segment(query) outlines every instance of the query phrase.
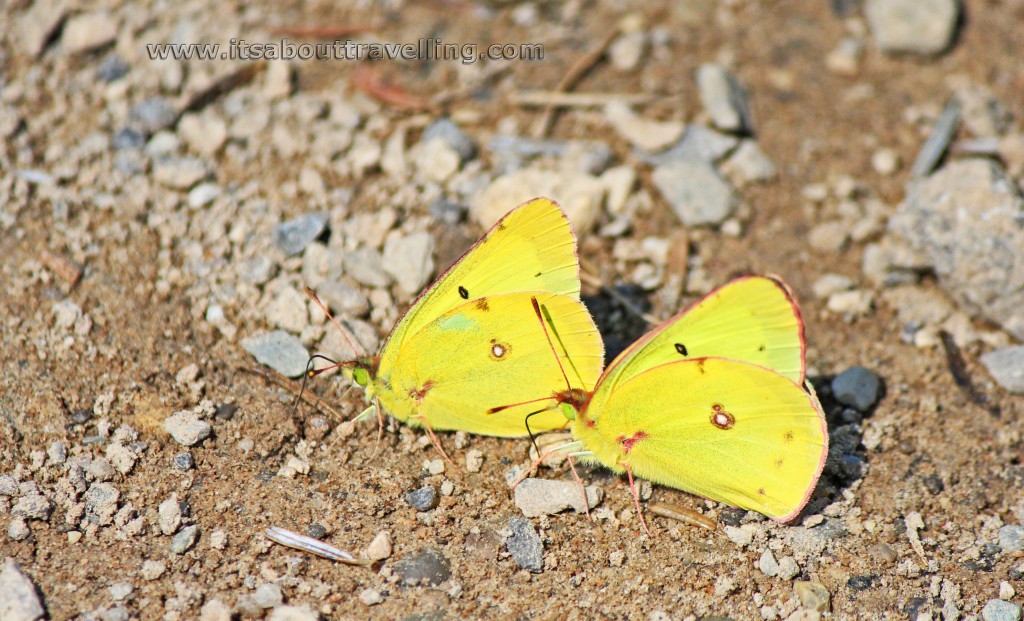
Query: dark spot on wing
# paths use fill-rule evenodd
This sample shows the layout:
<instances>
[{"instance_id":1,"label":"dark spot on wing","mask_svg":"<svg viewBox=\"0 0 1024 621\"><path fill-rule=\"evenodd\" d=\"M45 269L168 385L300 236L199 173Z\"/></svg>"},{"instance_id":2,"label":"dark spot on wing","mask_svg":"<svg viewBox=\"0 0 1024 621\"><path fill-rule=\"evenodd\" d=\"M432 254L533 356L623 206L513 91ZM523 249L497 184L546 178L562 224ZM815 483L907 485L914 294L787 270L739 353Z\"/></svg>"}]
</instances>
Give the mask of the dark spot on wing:
<instances>
[{"instance_id":1,"label":"dark spot on wing","mask_svg":"<svg viewBox=\"0 0 1024 621\"><path fill-rule=\"evenodd\" d=\"M483 312L486 312L490 310L489 304L486 297L481 297L476 300L475 305L477 309Z\"/></svg>"},{"instance_id":2,"label":"dark spot on wing","mask_svg":"<svg viewBox=\"0 0 1024 621\"><path fill-rule=\"evenodd\" d=\"M491 339L490 344L490 355L493 360L500 361L506 359L511 350L511 346L509 344L500 342L495 339Z\"/></svg>"},{"instance_id":3,"label":"dark spot on wing","mask_svg":"<svg viewBox=\"0 0 1024 621\"><path fill-rule=\"evenodd\" d=\"M730 430L735 424L735 417L725 409L723 405L719 403L712 404L712 413L710 419L711 423L716 427L722 430Z\"/></svg>"},{"instance_id":4,"label":"dark spot on wing","mask_svg":"<svg viewBox=\"0 0 1024 621\"><path fill-rule=\"evenodd\" d=\"M538 278L542 276L543 274L543 272L538 272L535 274L535 278Z\"/></svg>"},{"instance_id":5,"label":"dark spot on wing","mask_svg":"<svg viewBox=\"0 0 1024 621\"><path fill-rule=\"evenodd\" d=\"M766 346L763 344L762 344L758 347L758 351L762 352L766 351Z\"/></svg>"},{"instance_id":6,"label":"dark spot on wing","mask_svg":"<svg viewBox=\"0 0 1024 621\"><path fill-rule=\"evenodd\" d=\"M675 348L678 353L684 356L688 356L688 352L687 349L684 344L680 343L675 343Z\"/></svg>"},{"instance_id":7,"label":"dark spot on wing","mask_svg":"<svg viewBox=\"0 0 1024 621\"><path fill-rule=\"evenodd\" d=\"M459 285L458 290L459 294L463 299L467 299L469 298L469 294L468 290L464 287Z\"/></svg>"},{"instance_id":8,"label":"dark spot on wing","mask_svg":"<svg viewBox=\"0 0 1024 621\"><path fill-rule=\"evenodd\" d=\"M787 431L784 435L784 441L787 443L791 443L794 439L794 433L791 431Z\"/></svg>"}]
</instances>

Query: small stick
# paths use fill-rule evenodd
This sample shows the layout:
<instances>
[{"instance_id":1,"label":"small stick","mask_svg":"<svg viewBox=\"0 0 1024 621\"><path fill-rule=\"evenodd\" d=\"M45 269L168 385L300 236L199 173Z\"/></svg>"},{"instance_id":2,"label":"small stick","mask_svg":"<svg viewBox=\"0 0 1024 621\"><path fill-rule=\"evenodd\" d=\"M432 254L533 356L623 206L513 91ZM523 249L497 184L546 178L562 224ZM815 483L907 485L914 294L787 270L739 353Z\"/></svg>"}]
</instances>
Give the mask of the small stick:
<instances>
[{"instance_id":1,"label":"small stick","mask_svg":"<svg viewBox=\"0 0 1024 621\"><path fill-rule=\"evenodd\" d=\"M669 503L656 502L649 504L649 511L653 514L683 522L693 526L704 528L715 532L717 525L716 521L709 517L688 509L683 508Z\"/></svg>"},{"instance_id":2,"label":"small stick","mask_svg":"<svg viewBox=\"0 0 1024 621\"><path fill-rule=\"evenodd\" d=\"M533 90L526 90L512 93L507 100L512 104L526 107L533 106L547 106L567 108L578 107L601 107L613 102L620 102L628 104L643 104L662 99L658 95L648 94L605 93L601 92L579 93L570 93L555 91Z\"/></svg>"},{"instance_id":3,"label":"small stick","mask_svg":"<svg viewBox=\"0 0 1024 621\"><path fill-rule=\"evenodd\" d=\"M272 527L265 530L266 536L273 541L284 546L300 550L348 565L370 567L374 562L368 559L357 559L347 552L316 539L302 535L280 527Z\"/></svg>"},{"instance_id":4,"label":"small stick","mask_svg":"<svg viewBox=\"0 0 1024 621\"><path fill-rule=\"evenodd\" d=\"M579 58L569 69L555 87L554 92L565 92L571 90L588 71L602 58L609 47L619 33L619 29L615 28L609 31L593 50ZM550 131L557 108L552 105L546 105L535 127L534 138L541 139L546 137Z\"/></svg>"},{"instance_id":5,"label":"small stick","mask_svg":"<svg viewBox=\"0 0 1024 621\"><path fill-rule=\"evenodd\" d=\"M50 252L49 250L43 249L40 253L39 257L42 264L48 268L65 281L69 283L72 287L77 284L81 277L83 272L82 266L76 262L61 255Z\"/></svg>"}]
</instances>

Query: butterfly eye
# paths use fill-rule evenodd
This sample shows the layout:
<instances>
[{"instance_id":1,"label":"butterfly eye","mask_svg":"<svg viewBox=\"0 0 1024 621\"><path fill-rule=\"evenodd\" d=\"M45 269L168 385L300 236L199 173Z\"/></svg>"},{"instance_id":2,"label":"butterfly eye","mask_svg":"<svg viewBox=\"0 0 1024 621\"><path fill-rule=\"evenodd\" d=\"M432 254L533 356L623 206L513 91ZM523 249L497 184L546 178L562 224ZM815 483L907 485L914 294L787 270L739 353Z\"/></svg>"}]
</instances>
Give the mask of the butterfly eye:
<instances>
[{"instance_id":1,"label":"butterfly eye","mask_svg":"<svg viewBox=\"0 0 1024 621\"><path fill-rule=\"evenodd\" d=\"M566 419L571 420L575 420L576 415L576 411L574 407L570 404L566 403L560 403L559 406L562 414Z\"/></svg>"},{"instance_id":2,"label":"butterfly eye","mask_svg":"<svg viewBox=\"0 0 1024 621\"><path fill-rule=\"evenodd\" d=\"M357 368L352 371L352 378L359 386L366 387L370 383L370 379L369 374L367 370L362 368Z\"/></svg>"}]
</instances>

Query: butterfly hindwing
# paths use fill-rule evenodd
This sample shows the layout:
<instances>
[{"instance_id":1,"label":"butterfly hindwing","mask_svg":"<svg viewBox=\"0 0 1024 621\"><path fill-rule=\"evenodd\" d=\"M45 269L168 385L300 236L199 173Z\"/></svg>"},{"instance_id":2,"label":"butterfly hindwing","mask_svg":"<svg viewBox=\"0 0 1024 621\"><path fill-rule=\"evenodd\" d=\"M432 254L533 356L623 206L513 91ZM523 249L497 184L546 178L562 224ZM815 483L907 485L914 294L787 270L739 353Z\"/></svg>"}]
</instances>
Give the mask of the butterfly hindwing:
<instances>
[{"instance_id":1,"label":"butterfly hindwing","mask_svg":"<svg viewBox=\"0 0 1024 621\"><path fill-rule=\"evenodd\" d=\"M610 391L597 390L585 414L573 423L573 432L599 462L620 472L627 462L635 475L735 506L756 510L782 522L793 518L805 504L819 476L827 453L828 440L824 417L817 400L791 379L759 366L740 361L717 358L702 358L661 364L637 374Z\"/></svg>"}]
</instances>

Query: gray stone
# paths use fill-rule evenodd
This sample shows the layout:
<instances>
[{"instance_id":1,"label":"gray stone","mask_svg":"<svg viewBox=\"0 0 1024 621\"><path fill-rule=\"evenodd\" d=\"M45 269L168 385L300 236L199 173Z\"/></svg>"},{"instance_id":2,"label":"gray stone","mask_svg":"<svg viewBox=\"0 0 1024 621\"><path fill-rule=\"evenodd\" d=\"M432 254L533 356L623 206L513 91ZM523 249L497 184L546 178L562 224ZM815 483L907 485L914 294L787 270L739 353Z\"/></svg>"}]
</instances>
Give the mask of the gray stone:
<instances>
[{"instance_id":1,"label":"gray stone","mask_svg":"<svg viewBox=\"0 0 1024 621\"><path fill-rule=\"evenodd\" d=\"M981 356L981 361L989 372L1000 386L1013 393L1024 393L1024 346L1013 346L997 349L986 353Z\"/></svg>"},{"instance_id":2,"label":"gray stone","mask_svg":"<svg viewBox=\"0 0 1024 621\"><path fill-rule=\"evenodd\" d=\"M649 152L661 152L679 141L686 127L682 121L657 121L646 118L634 112L628 104L620 102L613 102L606 105L604 112L606 118L616 132L638 149Z\"/></svg>"},{"instance_id":3,"label":"gray stone","mask_svg":"<svg viewBox=\"0 0 1024 621\"><path fill-rule=\"evenodd\" d=\"M382 257L383 269L393 278L401 291L409 295L417 293L429 282L434 270L434 237L428 232L416 232L403 237L392 237L385 245Z\"/></svg>"},{"instance_id":4,"label":"gray stone","mask_svg":"<svg viewBox=\"0 0 1024 621\"><path fill-rule=\"evenodd\" d=\"M240 270L239 276L243 281L257 285L264 284L276 275L278 266L271 258L264 255L258 255L244 262Z\"/></svg>"},{"instance_id":5,"label":"gray stone","mask_svg":"<svg viewBox=\"0 0 1024 621\"><path fill-rule=\"evenodd\" d=\"M998 324L1019 339L1024 339L1024 229L1024 201L1013 179L995 163L987 160L967 159L948 164L928 178L911 182L905 198L889 222L889 230L929 259L941 285L960 306Z\"/></svg>"},{"instance_id":6,"label":"gray stone","mask_svg":"<svg viewBox=\"0 0 1024 621\"><path fill-rule=\"evenodd\" d=\"M434 547L425 547L413 554L405 557L396 562L393 567L393 573L399 577L405 584L418 585L425 581L429 586L436 586L451 578L450 563L441 550Z\"/></svg>"},{"instance_id":7,"label":"gray stone","mask_svg":"<svg viewBox=\"0 0 1024 621\"><path fill-rule=\"evenodd\" d=\"M736 205L736 199L732 189L707 162L695 159L684 159L657 166L652 173L652 180L672 210L683 224L688 227L719 224L732 215Z\"/></svg>"},{"instance_id":8,"label":"gray stone","mask_svg":"<svg viewBox=\"0 0 1024 621\"><path fill-rule=\"evenodd\" d=\"M17 502L11 510L11 514L16 517L20 517L30 520L40 520L45 521L49 519L54 504L47 498L39 493L33 493L22 496Z\"/></svg>"},{"instance_id":9,"label":"gray stone","mask_svg":"<svg viewBox=\"0 0 1024 621\"><path fill-rule=\"evenodd\" d=\"M258 362L267 366L287 377L297 377L304 374L309 357L309 353L296 337L280 329L270 333L259 334L242 340L242 347L255 357Z\"/></svg>"},{"instance_id":10,"label":"gray stone","mask_svg":"<svg viewBox=\"0 0 1024 621\"><path fill-rule=\"evenodd\" d=\"M960 10L959 0L866 0L864 9L873 38L880 49L886 52L932 55L945 51L952 41Z\"/></svg>"},{"instance_id":11,"label":"gray stone","mask_svg":"<svg viewBox=\"0 0 1024 621\"><path fill-rule=\"evenodd\" d=\"M359 283L373 287L386 287L390 281L388 274L384 269L381 254L373 248L364 246L345 254L343 261L345 273Z\"/></svg>"},{"instance_id":12,"label":"gray stone","mask_svg":"<svg viewBox=\"0 0 1024 621\"><path fill-rule=\"evenodd\" d=\"M770 158L764 153L756 142L752 140L743 140L725 163L721 167L722 173L729 178L744 184L771 180L777 173L777 168Z\"/></svg>"},{"instance_id":13,"label":"gray stone","mask_svg":"<svg viewBox=\"0 0 1024 621\"><path fill-rule=\"evenodd\" d=\"M760 571L769 577L773 577L777 575L779 570L779 566L777 561L770 549L765 549L760 558L758 564Z\"/></svg>"},{"instance_id":14,"label":"gray stone","mask_svg":"<svg viewBox=\"0 0 1024 621\"><path fill-rule=\"evenodd\" d=\"M96 79L102 82L107 83L115 82L128 74L130 70L130 66L119 56L115 53L109 53L101 62L96 71Z\"/></svg>"},{"instance_id":15,"label":"gray stone","mask_svg":"<svg viewBox=\"0 0 1024 621\"><path fill-rule=\"evenodd\" d=\"M333 281L329 280L319 285L316 291L319 298L326 304L333 314L349 317L359 317L364 316L369 312L370 308L367 296L358 289L351 286L342 281Z\"/></svg>"},{"instance_id":16,"label":"gray stone","mask_svg":"<svg viewBox=\"0 0 1024 621\"><path fill-rule=\"evenodd\" d=\"M12 475L2 475L0 478L0 496L13 497L19 495L19 486L17 481Z\"/></svg>"},{"instance_id":17,"label":"gray stone","mask_svg":"<svg viewBox=\"0 0 1024 621\"><path fill-rule=\"evenodd\" d=\"M189 208L195 210L206 206L213 202L221 194L221 190L220 186L212 182L201 183L190 190L187 196L187 201Z\"/></svg>"},{"instance_id":18,"label":"gray stone","mask_svg":"<svg viewBox=\"0 0 1024 621\"><path fill-rule=\"evenodd\" d=\"M998 536L998 546L1005 552L1013 552L1024 551L1024 527L1017 525L1005 525L999 529Z\"/></svg>"},{"instance_id":19,"label":"gray stone","mask_svg":"<svg viewBox=\"0 0 1024 621\"><path fill-rule=\"evenodd\" d=\"M881 386L878 377L869 370L859 366L853 366L843 371L834 378L831 385L834 396L838 402L852 407L862 412L866 412L879 398Z\"/></svg>"},{"instance_id":20,"label":"gray stone","mask_svg":"<svg viewBox=\"0 0 1024 621\"><path fill-rule=\"evenodd\" d=\"M697 70L697 84L701 101L714 126L725 131L740 133L749 133L752 129L752 121L748 98L745 90L735 77L718 64L704 64Z\"/></svg>"},{"instance_id":21,"label":"gray stone","mask_svg":"<svg viewBox=\"0 0 1024 621\"><path fill-rule=\"evenodd\" d=\"M326 228L329 217L328 212L317 212L303 215L297 218L281 223L274 228L273 235L275 244L289 256L301 253L309 243L318 238Z\"/></svg>"},{"instance_id":22,"label":"gray stone","mask_svg":"<svg viewBox=\"0 0 1024 621\"><path fill-rule=\"evenodd\" d=\"M506 542L507 549L515 563L520 567L536 573L542 571L544 567L543 552L543 543L538 533L529 520L518 517L512 517L509 521L510 534Z\"/></svg>"},{"instance_id":23,"label":"gray stone","mask_svg":"<svg viewBox=\"0 0 1024 621\"><path fill-rule=\"evenodd\" d=\"M7 534L13 541L22 541L26 539L31 535L31 531L26 521L23 517L14 517L8 525Z\"/></svg>"},{"instance_id":24,"label":"gray stone","mask_svg":"<svg viewBox=\"0 0 1024 621\"><path fill-rule=\"evenodd\" d=\"M406 502L413 508L422 512L429 511L437 507L439 502L439 495L438 490L434 485L428 484L414 490L406 493L405 498Z\"/></svg>"},{"instance_id":25,"label":"gray stone","mask_svg":"<svg viewBox=\"0 0 1024 621\"><path fill-rule=\"evenodd\" d=\"M120 492L112 483L94 483L85 493L86 512L89 519L100 525L106 525L111 523L117 510Z\"/></svg>"},{"instance_id":26,"label":"gray stone","mask_svg":"<svg viewBox=\"0 0 1024 621\"><path fill-rule=\"evenodd\" d=\"M183 452L174 456L172 464L175 468L182 471L191 471L195 466L195 462L193 456L187 452Z\"/></svg>"},{"instance_id":27,"label":"gray stone","mask_svg":"<svg viewBox=\"0 0 1024 621\"><path fill-rule=\"evenodd\" d=\"M191 525L184 528L177 534L172 539L170 548L173 553L178 554L183 554L189 550L197 541L199 533L197 525Z\"/></svg>"},{"instance_id":28,"label":"gray stone","mask_svg":"<svg viewBox=\"0 0 1024 621\"><path fill-rule=\"evenodd\" d=\"M526 517L535 517L555 514L570 508L579 513L584 513L588 509L584 504L580 486L574 481L561 481L533 478L529 478L522 481L516 488L514 492L514 501ZM591 509L599 505L603 499L603 490L596 486L586 487L587 503Z\"/></svg>"},{"instance_id":29,"label":"gray stone","mask_svg":"<svg viewBox=\"0 0 1024 621\"><path fill-rule=\"evenodd\" d=\"M265 316L269 324L293 333L300 333L308 325L309 317L307 302L308 297L291 286L280 288L265 308Z\"/></svg>"},{"instance_id":30,"label":"gray stone","mask_svg":"<svg viewBox=\"0 0 1024 621\"><path fill-rule=\"evenodd\" d=\"M211 435L212 429L209 423L200 419L196 413L188 410L184 410L175 413L165 419L163 423L164 429L173 437L176 442L185 446L193 446L201 442Z\"/></svg>"},{"instance_id":31,"label":"gray stone","mask_svg":"<svg viewBox=\"0 0 1024 621\"><path fill-rule=\"evenodd\" d=\"M476 153L477 148L475 142L452 121L447 118L440 118L424 129L420 143L426 144L437 137L458 154L462 162L472 159Z\"/></svg>"},{"instance_id":32,"label":"gray stone","mask_svg":"<svg viewBox=\"0 0 1024 621\"><path fill-rule=\"evenodd\" d=\"M23 573L20 565L14 559L8 559L0 573L0 619L7 621L33 621L44 618L46 614L42 601L31 579Z\"/></svg>"},{"instance_id":33,"label":"gray stone","mask_svg":"<svg viewBox=\"0 0 1024 621\"><path fill-rule=\"evenodd\" d=\"M1022 617L1022 609L1020 605L1012 602L995 599L990 599L982 609L982 618L986 621L1021 621Z\"/></svg>"},{"instance_id":34,"label":"gray stone","mask_svg":"<svg viewBox=\"0 0 1024 621\"><path fill-rule=\"evenodd\" d=\"M141 102L132 108L129 114L129 126L145 135L150 135L173 125L177 118L177 113L170 102L166 99L161 97L151 97Z\"/></svg>"},{"instance_id":35,"label":"gray stone","mask_svg":"<svg viewBox=\"0 0 1024 621\"><path fill-rule=\"evenodd\" d=\"M641 160L654 166L659 166L673 161L693 159L703 160L709 163L716 163L736 148L740 141L737 137L719 132L700 125L691 124L686 127L681 138L671 147L659 153L650 153L640 150L635 151L636 156Z\"/></svg>"}]
</instances>

